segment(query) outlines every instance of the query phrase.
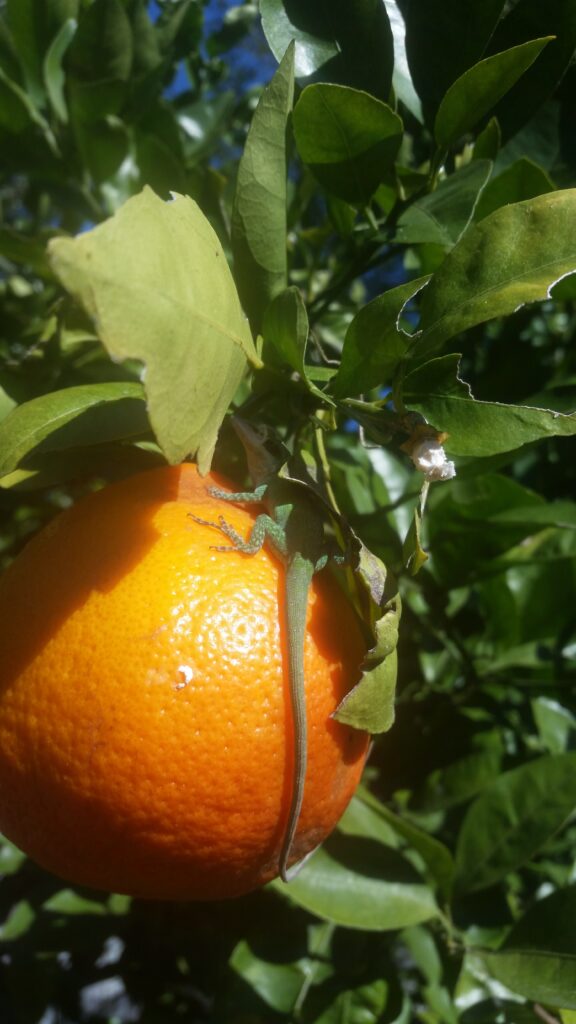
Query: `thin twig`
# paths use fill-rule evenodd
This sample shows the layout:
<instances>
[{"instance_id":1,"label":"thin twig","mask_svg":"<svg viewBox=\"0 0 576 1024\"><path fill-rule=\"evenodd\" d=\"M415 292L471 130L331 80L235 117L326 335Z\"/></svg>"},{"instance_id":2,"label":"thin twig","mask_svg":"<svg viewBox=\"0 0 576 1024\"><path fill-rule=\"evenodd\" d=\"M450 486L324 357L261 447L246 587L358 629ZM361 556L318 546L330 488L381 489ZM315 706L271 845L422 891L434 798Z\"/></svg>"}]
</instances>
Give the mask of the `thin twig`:
<instances>
[{"instance_id":1,"label":"thin twig","mask_svg":"<svg viewBox=\"0 0 576 1024\"><path fill-rule=\"evenodd\" d=\"M558 1018L552 1015L539 1004L535 1003L533 1006L534 1012L545 1024L561 1024Z\"/></svg>"}]
</instances>

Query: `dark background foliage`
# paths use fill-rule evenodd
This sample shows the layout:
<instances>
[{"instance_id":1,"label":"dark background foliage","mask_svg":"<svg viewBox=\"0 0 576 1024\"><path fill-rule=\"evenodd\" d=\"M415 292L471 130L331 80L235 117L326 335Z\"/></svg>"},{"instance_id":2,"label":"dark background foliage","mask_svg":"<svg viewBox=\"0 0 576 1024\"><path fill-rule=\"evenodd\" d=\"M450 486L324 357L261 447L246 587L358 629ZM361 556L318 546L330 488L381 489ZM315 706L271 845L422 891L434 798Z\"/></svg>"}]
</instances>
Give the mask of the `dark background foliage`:
<instances>
[{"instance_id":1,"label":"dark background foliage","mask_svg":"<svg viewBox=\"0 0 576 1024\"><path fill-rule=\"evenodd\" d=\"M575 305L575 231L576 12L572 0L402 0L338 2L268 0L236 6L190 0L4 0L0 5L0 414L5 421L17 405L83 385L137 384L141 365L111 360L85 313L64 294L45 256L50 237L88 231L148 184L164 200L172 190L194 197L220 236L254 327L261 329L271 280L253 273L253 224L235 230L232 208L244 185L239 163L257 102L291 39L296 38L297 101L288 145L287 238L290 281L304 298L311 327L306 369L292 363L281 338L265 328L265 367L254 381L250 406L284 430L326 415L325 396L341 428L325 437L334 493L354 529L397 575L403 600L396 724L376 742L361 790L337 832L289 889L279 885L227 904L163 905L73 889L35 866L7 842L0 845L0 1020L5 1024L170 1024L175 1021L250 1024L287 1020L341 1024L514 1024L576 1021L576 579L575 426L569 415L576 406ZM128 405L84 427L65 447L25 442L20 456L2 463L0 558L6 565L35 530L87 488L160 460L139 406ZM421 523L421 478L403 449L417 416L450 435L445 444L458 469L455 480L432 484ZM395 322L402 312L403 327L424 332L410 355ZM326 141L331 116L345 142L336 157ZM431 286L416 298L409 282L432 274ZM523 211L542 219L527 243ZM231 459L225 442L215 457L227 469ZM479 309L490 276L492 307Z\"/></svg>"}]
</instances>

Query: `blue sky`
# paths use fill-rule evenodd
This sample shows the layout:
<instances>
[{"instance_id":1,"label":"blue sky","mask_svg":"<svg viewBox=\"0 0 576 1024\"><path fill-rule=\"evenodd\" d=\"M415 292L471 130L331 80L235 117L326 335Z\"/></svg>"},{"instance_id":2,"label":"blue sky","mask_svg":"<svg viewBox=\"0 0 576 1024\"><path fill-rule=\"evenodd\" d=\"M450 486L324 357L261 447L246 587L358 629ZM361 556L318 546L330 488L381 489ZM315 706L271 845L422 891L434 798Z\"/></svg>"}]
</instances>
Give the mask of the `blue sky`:
<instances>
[{"instance_id":1,"label":"blue sky","mask_svg":"<svg viewBox=\"0 0 576 1024\"><path fill-rule=\"evenodd\" d=\"M249 34L236 46L227 51L223 58L228 66L228 73L222 87L240 94L266 82L271 78L276 67L276 62L267 46L258 19ZM238 5L236 0L209 0L204 12L204 34L206 38L218 31L222 26L227 10ZM166 91L167 97L173 97L188 88L188 81L184 62L182 63L173 81ZM154 20L159 14L159 7L155 0L150 0L149 11Z\"/></svg>"}]
</instances>

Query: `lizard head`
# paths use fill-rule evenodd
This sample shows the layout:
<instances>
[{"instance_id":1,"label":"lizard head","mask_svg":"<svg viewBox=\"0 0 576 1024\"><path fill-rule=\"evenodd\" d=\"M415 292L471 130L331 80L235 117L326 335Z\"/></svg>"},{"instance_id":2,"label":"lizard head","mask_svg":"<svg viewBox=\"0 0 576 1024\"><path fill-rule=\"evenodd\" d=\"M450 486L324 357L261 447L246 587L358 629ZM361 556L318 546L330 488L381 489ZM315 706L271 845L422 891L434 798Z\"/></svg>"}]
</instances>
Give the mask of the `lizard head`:
<instances>
[{"instance_id":1,"label":"lizard head","mask_svg":"<svg viewBox=\"0 0 576 1024\"><path fill-rule=\"evenodd\" d=\"M250 476L255 486L266 483L275 476L288 457L288 451L276 433L270 428L264 424L255 425L237 416L232 416L232 424L245 450Z\"/></svg>"}]
</instances>

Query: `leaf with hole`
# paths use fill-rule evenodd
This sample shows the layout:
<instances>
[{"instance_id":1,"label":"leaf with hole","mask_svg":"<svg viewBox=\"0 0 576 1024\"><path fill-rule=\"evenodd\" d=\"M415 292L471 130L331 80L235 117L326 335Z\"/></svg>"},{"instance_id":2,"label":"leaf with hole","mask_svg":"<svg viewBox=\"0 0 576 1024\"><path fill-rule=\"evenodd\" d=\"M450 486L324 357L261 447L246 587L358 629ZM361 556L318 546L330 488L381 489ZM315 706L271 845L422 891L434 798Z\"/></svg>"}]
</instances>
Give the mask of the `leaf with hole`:
<instances>
[{"instance_id":1,"label":"leaf with hole","mask_svg":"<svg viewBox=\"0 0 576 1024\"><path fill-rule=\"evenodd\" d=\"M428 361L407 375L403 383L403 399L407 407L419 413L439 431L447 433L445 447L451 454L473 456L488 456L516 449L527 443L547 437L560 436L573 436L576 432L576 414L563 414L550 410L475 400L468 385L459 376L460 354L454 353Z\"/></svg>"}]
</instances>

